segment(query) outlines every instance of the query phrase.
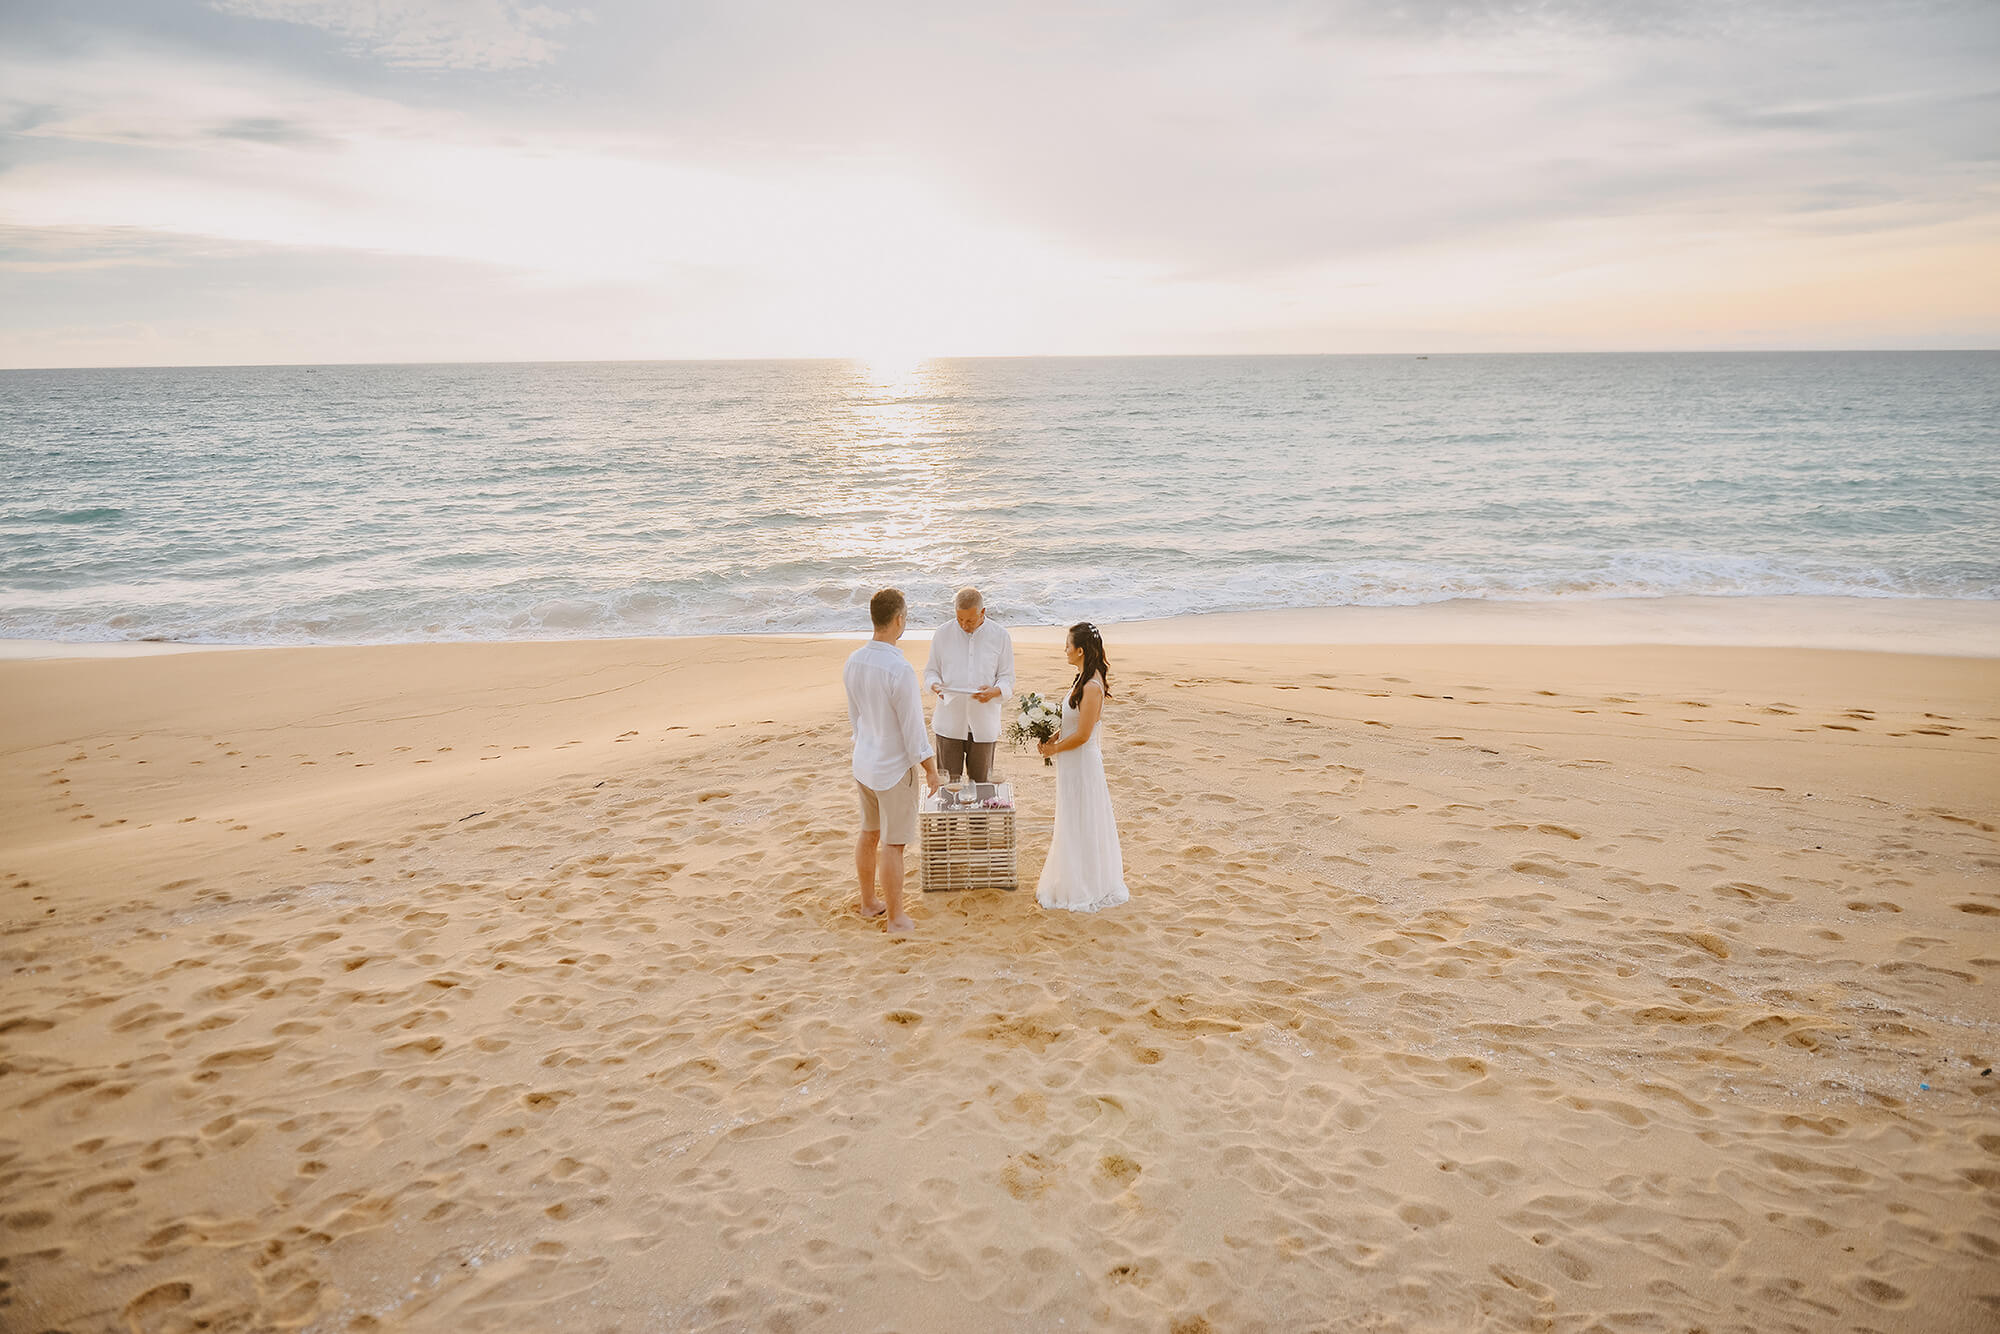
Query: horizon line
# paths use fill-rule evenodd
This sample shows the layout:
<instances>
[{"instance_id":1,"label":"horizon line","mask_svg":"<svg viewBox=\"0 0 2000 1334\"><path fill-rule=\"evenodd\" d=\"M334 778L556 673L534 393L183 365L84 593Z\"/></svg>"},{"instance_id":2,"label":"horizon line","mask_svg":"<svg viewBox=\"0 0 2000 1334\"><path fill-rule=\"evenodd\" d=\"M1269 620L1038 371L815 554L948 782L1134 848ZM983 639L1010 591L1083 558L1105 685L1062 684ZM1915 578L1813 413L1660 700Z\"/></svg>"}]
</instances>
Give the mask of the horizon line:
<instances>
[{"instance_id":1,"label":"horizon line","mask_svg":"<svg viewBox=\"0 0 2000 1334\"><path fill-rule=\"evenodd\" d=\"M909 367L933 362L1028 361L1400 358L1406 359L1563 356L1774 356L1808 354L1955 354L2000 352L2000 346L1940 347L1801 347L1759 348L1675 347L1619 349L1559 349L1492 351L1272 352L1214 352L947 354L894 357L859 355L454 359L403 360L141 363L0 366L0 374L69 371L237 369L350 369L396 367L767 364L772 363L813 364L838 363L868 365L883 361Z\"/></svg>"}]
</instances>

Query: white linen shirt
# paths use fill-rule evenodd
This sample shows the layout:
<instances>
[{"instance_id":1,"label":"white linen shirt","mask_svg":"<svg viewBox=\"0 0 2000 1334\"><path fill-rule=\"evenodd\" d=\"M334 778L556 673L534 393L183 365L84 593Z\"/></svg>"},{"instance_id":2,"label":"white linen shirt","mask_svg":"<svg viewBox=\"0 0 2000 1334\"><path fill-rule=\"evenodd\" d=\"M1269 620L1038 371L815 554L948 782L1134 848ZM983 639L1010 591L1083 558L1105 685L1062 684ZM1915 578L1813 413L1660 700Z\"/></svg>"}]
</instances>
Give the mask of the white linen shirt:
<instances>
[{"instance_id":1,"label":"white linen shirt","mask_svg":"<svg viewBox=\"0 0 2000 1334\"><path fill-rule=\"evenodd\" d=\"M935 753L925 728L916 671L896 646L873 638L847 658L843 675L853 736L852 770L856 781L873 790L894 788L910 770Z\"/></svg>"},{"instance_id":2,"label":"white linen shirt","mask_svg":"<svg viewBox=\"0 0 2000 1334\"><path fill-rule=\"evenodd\" d=\"M1003 703L1013 695L1015 668L1011 638L1004 628L989 618L968 635L954 619L934 631L925 674L925 687L942 686L946 693L935 705L933 723L937 736L956 739L970 736L974 742L997 742L1001 736ZM984 702L974 701L970 695L989 686L998 686L1000 697Z\"/></svg>"}]
</instances>

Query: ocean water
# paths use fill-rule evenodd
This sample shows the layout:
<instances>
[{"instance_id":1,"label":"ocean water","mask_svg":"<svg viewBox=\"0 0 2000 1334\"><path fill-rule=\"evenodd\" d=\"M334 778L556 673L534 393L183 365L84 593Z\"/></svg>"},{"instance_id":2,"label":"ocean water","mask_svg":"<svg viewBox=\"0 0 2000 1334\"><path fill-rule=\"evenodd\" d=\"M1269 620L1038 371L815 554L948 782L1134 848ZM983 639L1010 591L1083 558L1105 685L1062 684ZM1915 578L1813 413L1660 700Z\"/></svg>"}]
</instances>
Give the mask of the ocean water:
<instances>
[{"instance_id":1,"label":"ocean water","mask_svg":"<svg viewBox=\"0 0 2000 1334\"><path fill-rule=\"evenodd\" d=\"M847 362L520 364L0 372L0 637L93 641L160 638L219 643L357 642L860 630L873 589L895 583L938 620L956 586L976 582L1008 622L1113 621L1215 611L1439 602L1763 595L2000 599L2000 352L943 360L891 367Z\"/></svg>"}]
</instances>

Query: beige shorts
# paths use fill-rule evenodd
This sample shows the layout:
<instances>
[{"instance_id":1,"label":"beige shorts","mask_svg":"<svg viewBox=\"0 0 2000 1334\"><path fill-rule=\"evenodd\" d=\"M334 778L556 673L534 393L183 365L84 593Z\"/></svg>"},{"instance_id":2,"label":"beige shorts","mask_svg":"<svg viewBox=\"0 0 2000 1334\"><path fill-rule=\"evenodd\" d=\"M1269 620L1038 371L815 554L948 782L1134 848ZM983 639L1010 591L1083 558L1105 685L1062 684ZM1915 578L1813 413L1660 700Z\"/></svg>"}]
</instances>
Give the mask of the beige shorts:
<instances>
[{"instance_id":1,"label":"beige shorts","mask_svg":"<svg viewBox=\"0 0 2000 1334\"><path fill-rule=\"evenodd\" d=\"M863 832L879 831L882 843L892 846L903 846L917 842L919 788L918 769L913 766L896 786L886 789L871 789L857 782Z\"/></svg>"}]
</instances>

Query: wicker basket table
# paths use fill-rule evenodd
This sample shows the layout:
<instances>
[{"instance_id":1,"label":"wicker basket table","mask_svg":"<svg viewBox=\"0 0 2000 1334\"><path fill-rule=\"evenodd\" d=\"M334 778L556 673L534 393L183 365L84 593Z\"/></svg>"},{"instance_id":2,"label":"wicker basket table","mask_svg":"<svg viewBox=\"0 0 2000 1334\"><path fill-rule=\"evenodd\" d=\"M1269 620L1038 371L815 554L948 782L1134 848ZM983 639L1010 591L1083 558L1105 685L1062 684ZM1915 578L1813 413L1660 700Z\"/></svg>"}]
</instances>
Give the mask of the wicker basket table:
<instances>
[{"instance_id":1,"label":"wicker basket table","mask_svg":"<svg viewBox=\"0 0 2000 1334\"><path fill-rule=\"evenodd\" d=\"M919 807L921 881L924 892L976 889L1014 890L1017 884L1015 818L1010 784L961 784L944 787L936 794L922 798ZM979 789L987 789L989 799L1004 804L1004 808L990 808L980 800Z\"/></svg>"}]
</instances>

